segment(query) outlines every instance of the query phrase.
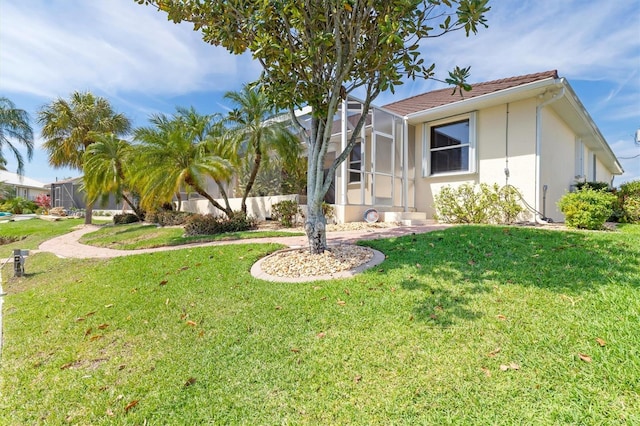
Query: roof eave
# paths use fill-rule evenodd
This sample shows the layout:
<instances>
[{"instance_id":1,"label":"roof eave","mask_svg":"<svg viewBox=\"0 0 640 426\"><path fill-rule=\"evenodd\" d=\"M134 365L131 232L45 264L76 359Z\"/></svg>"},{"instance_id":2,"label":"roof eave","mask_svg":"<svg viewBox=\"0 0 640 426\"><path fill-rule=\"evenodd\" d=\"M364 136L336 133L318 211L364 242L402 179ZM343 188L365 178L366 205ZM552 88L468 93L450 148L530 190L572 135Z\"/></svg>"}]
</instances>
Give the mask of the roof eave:
<instances>
[{"instance_id":1,"label":"roof eave","mask_svg":"<svg viewBox=\"0 0 640 426\"><path fill-rule=\"evenodd\" d=\"M462 99L459 101L409 114L405 117L411 124L438 119L457 114L471 111L506 102L511 102L519 99L523 99L543 92L551 86L557 86L561 83L561 79L548 78L529 83L466 99Z\"/></svg>"},{"instance_id":2,"label":"roof eave","mask_svg":"<svg viewBox=\"0 0 640 426\"><path fill-rule=\"evenodd\" d=\"M578 117L586 126L587 134L582 136L590 137L596 144L595 149L602 152L608 161L612 174L617 175L623 174L624 170L604 137L588 112L567 80L563 78L561 79L565 89L565 97L570 104L573 110Z\"/></svg>"}]
</instances>

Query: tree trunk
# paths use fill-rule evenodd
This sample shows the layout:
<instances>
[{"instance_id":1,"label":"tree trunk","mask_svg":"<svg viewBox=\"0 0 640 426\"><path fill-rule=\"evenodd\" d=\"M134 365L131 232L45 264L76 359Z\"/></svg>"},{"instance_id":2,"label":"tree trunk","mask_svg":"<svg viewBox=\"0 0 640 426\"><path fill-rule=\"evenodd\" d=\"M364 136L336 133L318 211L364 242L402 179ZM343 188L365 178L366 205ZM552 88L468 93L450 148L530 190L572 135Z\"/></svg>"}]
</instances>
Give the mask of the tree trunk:
<instances>
[{"instance_id":1,"label":"tree trunk","mask_svg":"<svg viewBox=\"0 0 640 426\"><path fill-rule=\"evenodd\" d=\"M217 185L221 195L225 203L226 208L228 211L232 211L232 209L229 202L228 195L224 187L224 183L216 179L214 179L214 180Z\"/></svg>"},{"instance_id":2,"label":"tree trunk","mask_svg":"<svg viewBox=\"0 0 640 426\"><path fill-rule=\"evenodd\" d=\"M254 184L260 167L262 155L259 146L256 149L256 155L249 179L245 188L241 203L241 208L242 212L246 215L247 211L246 200Z\"/></svg>"},{"instance_id":3,"label":"tree trunk","mask_svg":"<svg viewBox=\"0 0 640 426\"><path fill-rule=\"evenodd\" d=\"M176 192L176 196L178 205L177 211L180 212L182 207L182 200L180 192L178 192L180 191Z\"/></svg>"},{"instance_id":4,"label":"tree trunk","mask_svg":"<svg viewBox=\"0 0 640 426\"><path fill-rule=\"evenodd\" d=\"M326 234L326 220L322 208L322 203L315 203L308 197L308 206L307 219L304 226L307 237L308 237L310 253L315 254L322 254L327 249ZM317 207L311 207L315 205Z\"/></svg>"},{"instance_id":5,"label":"tree trunk","mask_svg":"<svg viewBox=\"0 0 640 426\"><path fill-rule=\"evenodd\" d=\"M206 192L197 186L193 188L195 188L197 193L203 196L204 197L212 204L218 209L222 211L226 214L227 218L231 219L233 215L233 211L232 210L229 206L225 207L221 205Z\"/></svg>"},{"instance_id":6,"label":"tree trunk","mask_svg":"<svg viewBox=\"0 0 640 426\"><path fill-rule=\"evenodd\" d=\"M324 128L324 123L316 118L312 118L311 127L311 135L308 153L307 188L307 215L304 228L309 242L310 254L321 254L327 249L326 236L326 221L322 209L322 204L326 191L323 190L324 184L324 153L322 149L322 136Z\"/></svg>"},{"instance_id":7,"label":"tree trunk","mask_svg":"<svg viewBox=\"0 0 640 426\"><path fill-rule=\"evenodd\" d=\"M192 188L193 188L195 192L206 198L213 206L220 210L224 212L229 219L231 219L233 215L233 211L228 204L228 202L226 208L221 205L207 192L194 181L191 179L186 179L185 182L187 184Z\"/></svg>"},{"instance_id":8,"label":"tree trunk","mask_svg":"<svg viewBox=\"0 0 640 426\"><path fill-rule=\"evenodd\" d=\"M90 225L92 224L93 206L93 202L86 202L84 224L86 225Z\"/></svg>"},{"instance_id":9,"label":"tree trunk","mask_svg":"<svg viewBox=\"0 0 640 426\"><path fill-rule=\"evenodd\" d=\"M123 199L129 206L134 212L134 213L139 220L143 221L145 216L145 212L140 207L135 205L131 199L129 199L123 192L122 197Z\"/></svg>"}]
</instances>

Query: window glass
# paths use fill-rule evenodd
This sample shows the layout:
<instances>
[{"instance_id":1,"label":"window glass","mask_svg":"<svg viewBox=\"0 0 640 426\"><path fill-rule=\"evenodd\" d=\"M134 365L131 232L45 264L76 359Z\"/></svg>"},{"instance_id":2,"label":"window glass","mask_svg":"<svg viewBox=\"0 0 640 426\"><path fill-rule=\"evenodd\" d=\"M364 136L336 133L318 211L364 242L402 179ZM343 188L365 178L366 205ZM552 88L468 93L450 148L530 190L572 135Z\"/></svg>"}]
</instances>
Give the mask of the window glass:
<instances>
[{"instance_id":1,"label":"window glass","mask_svg":"<svg viewBox=\"0 0 640 426\"><path fill-rule=\"evenodd\" d=\"M362 161L361 143L357 142L354 146L350 154L349 169L349 182L361 182L361 173L360 173Z\"/></svg>"},{"instance_id":2,"label":"window glass","mask_svg":"<svg viewBox=\"0 0 640 426\"><path fill-rule=\"evenodd\" d=\"M430 174L466 171L470 170L469 164L470 154L469 150L470 144L469 119L430 127L430 142L429 146L430 152Z\"/></svg>"},{"instance_id":3,"label":"window glass","mask_svg":"<svg viewBox=\"0 0 640 426\"><path fill-rule=\"evenodd\" d=\"M459 147L450 149L431 152L431 173L433 174L449 172L464 171L469 170L469 152L468 147Z\"/></svg>"}]
</instances>

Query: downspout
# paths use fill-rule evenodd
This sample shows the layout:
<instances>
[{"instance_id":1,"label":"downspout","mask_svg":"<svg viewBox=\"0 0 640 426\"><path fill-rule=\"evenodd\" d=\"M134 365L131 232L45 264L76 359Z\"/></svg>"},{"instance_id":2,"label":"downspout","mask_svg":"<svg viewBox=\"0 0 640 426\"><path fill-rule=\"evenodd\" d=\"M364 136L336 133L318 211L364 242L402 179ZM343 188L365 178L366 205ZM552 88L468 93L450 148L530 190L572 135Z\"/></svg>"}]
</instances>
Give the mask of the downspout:
<instances>
[{"instance_id":1,"label":"downspout","mask_svg":"<svg viewBox=\"0 0 640 426\"><path fill-rule=\"evenodd\" d=\"M536 152L534 194L535 221L541 223L547 223L540 217L540 188L541 172L540 168L541 156L541 144L542 118L541 113L543 108L563 97L565 93L564 84L557 93L551 98L537 105L536 110ZM563 77L560 81L561 82L565 81Z\"/></svg>"},{"instance_id":2,"label":"downspout","mask_svg":"<svg viewBox=\"0 0 640 426\"><path fill-rule=\"evenodd\" d=\"M405 116L403 119L403 127L402 144L403 154L402 183L403 181L402 190L402 198L403 202L404 212L409 212L408 201L408 160L409 156L408 149L408 133L409 127L408 122L408 118Z\"/></svg>"},{"instance_id":3,"label":"downspout","mask_svg":"<svg viewBox=\"0 0 640 426\"><path fill-rule=\"evenodd\" d=\"M506 118L505 141L505 167L504 171L505 175L505 186L509 186L509 178L510 174L509 165L509 108L510 104L508 102L506 105L506 115L505 120Z\"/></svg>"}]
</instances>

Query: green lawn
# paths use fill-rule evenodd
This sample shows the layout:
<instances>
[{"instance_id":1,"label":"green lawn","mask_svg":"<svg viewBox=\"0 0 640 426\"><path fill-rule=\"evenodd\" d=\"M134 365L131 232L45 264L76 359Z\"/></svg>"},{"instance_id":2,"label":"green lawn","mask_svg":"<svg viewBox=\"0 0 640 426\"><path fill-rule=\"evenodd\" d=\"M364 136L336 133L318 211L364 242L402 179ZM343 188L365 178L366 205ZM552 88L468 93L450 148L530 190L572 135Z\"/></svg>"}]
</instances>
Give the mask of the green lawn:
<instances>
[{"instance_id":1,"label":"green lawn","mask_svg":"<svg viewBox=\"0 0 640 426\"><path fill-rule=\"evenodd\" d=\"M249 231L187 237L183 236L185 230L181 227L164 227L160 228L152 224L125 224L127 225L106 226L81 238L80 243L115 249L128 250L180 245L201 242L273 237L304 235L299 232L285 231Z\"/></svg>"},{"instance_id":2,"label":"green lawn","mask_svg":"<svg viewBox=\"0 0 640 426\"><path fill-rule=\"evenodd\" d=\"M4 344L0 374L0 424L190 424L399 424L574 424L597 425L640 424L640 226L625 226L621 232L566 232L498 226L460 226L429 234L366 242L388 256L381 265L351 279L298 284L278 284L253 279L248 272L253 262L279 246L252 244L189 249L104 260L69 260L42 253L29 258L29 276L5 283Z\"/></svg>"},{"instance_id":3,"label":"green lawn","mask_svg":"<svg viewBox=\"0 0 640 426\"><path fill-rule=\"evenodd\" d=\"M12 254L14 249L37 249L42 242L52 238L69 232L75 227L84 223L84 219L67 219L56 221L40 220L42 219L31 219L12 222L0 223L0 237L15 237L19 240L10 244L0 245L0 258L5 259Z\"/></svg>"}]
</instances>

